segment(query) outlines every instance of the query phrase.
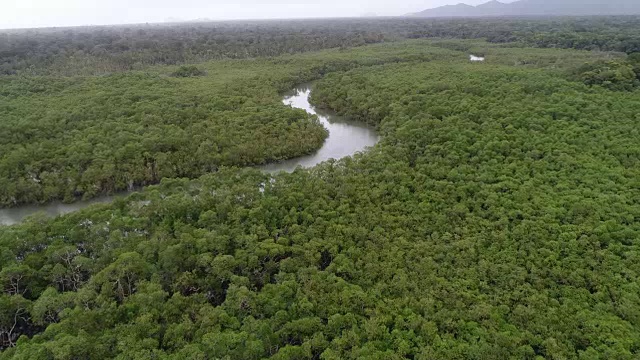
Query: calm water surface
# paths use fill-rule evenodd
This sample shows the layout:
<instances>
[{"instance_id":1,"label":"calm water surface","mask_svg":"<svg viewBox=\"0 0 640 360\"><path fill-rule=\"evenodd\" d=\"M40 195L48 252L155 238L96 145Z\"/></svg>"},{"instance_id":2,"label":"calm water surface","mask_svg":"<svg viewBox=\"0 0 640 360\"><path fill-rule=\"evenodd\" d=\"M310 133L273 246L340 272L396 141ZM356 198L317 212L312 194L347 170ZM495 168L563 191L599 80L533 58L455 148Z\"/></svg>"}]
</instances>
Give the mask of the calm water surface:
<instances>
[{"instance_id":1,"label":"calm water surface","mask_svg":"<svg viewBox=\"0 0 640 360\"><path fill-rule=\"evenodd\" d=\"M78 201L71 204L67 204L56 202L44 205L26 205L14 208L0 209L0 225L11 225L22 222L27 217L39 213L44 214L50 217L55 217L77 211L93 204L110 202L117 196L125 196L129 194L128 191L114 196L104 196L85 201Z\"/></svg>"},{"instance_id":2,"label":"calm water surface","mask_svg":"<svg viewBox=\"0 0 640 360\"><path fill-rule=\"evenodd\" d=\"M298 87L284 97L283 102L293 107L303 109L312 114L317 115L320 121L329 132L329 136L321 148L312 154L258 167L263 171L272 173L284 171L291 172L299 166L306 168L312 167L326 160L343 158L365 150L374 145L380 140L375 128L364 123L350 120L331 111L318 109L309 104L309 96L311 92L311 85L307 84Z\"/></svg>"},{"instance_id":3,"label":"calm water surface","mask_svg":"<svg viewBox=\"0 0 640 360\"><path fill-rule=\"evenodd\" d=\"M312 154L276 163L268 164L257 168L268 173L291 172L299 166L309 168L321 162L331 159L339 159L365 150L379 141L379 137L374 127L342 117L331 111L316 109L309 102L309 96L311 92L311 85L307 84L298 87L284 97L283 102L296 108L303 109L312 114L317 115L321 122L329 132L329 136L319 150ZM39 213L52 217L63 215L76 211L97 203L109 203L116 197L130 195L128 191L112 196L105 196L86 201L79 201L72 204L54 203L43 205L30 205L7 209L0 209L0 225L10 225L22 222L27 217Z\"/></svg>"}]
</instances>

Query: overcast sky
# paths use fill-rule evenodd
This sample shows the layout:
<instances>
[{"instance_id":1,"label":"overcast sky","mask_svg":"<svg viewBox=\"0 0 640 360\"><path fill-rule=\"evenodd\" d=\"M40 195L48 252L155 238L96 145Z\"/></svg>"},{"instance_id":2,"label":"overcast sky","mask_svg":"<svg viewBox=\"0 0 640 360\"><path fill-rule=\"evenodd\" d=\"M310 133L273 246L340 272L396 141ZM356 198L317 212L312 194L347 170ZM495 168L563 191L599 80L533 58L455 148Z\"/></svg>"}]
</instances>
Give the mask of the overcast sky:
<instances>
[{"instance_id":1,"label":"overcast sky","mask_svg":"<svg viewBox=\"0 0 640 360\"><path fill-rule=\"evenodd\" d=\"M0 28L11 28L90 25L119 24L154 22L163 22L170 18L186 20L204 18L219 20L242 19L329 17L361 16L374 13L381 16L401 15L447 4L454 4L462 1L475 6L488 0L342 0L268 0L264 1L252 0L79 0L0 0Z\"/></svg>"}]
</instances>

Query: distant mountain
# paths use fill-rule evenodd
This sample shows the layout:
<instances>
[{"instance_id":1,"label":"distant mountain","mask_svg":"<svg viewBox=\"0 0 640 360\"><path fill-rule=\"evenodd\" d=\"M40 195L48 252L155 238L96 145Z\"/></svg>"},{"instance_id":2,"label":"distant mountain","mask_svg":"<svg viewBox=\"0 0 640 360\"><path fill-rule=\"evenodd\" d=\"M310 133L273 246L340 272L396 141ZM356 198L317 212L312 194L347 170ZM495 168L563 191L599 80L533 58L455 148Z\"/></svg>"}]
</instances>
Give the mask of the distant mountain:
<instances>
[{"instance_id":1,"label":"distant mountain","mask_svg":"<svg viewBox=\"0 0 640 360\"><path fill-rule=\"evenodd\" d=\"M471 11L477 11L486 16L496 16L501 14L509 5L498 1L494 0L477 6Z\"/></svg>"},{"instance_id":2,"label":"distant mountain","mask_svg":"<svg viewBox=\"0 0 640 360\"><path fill-rule=\"evenodd\" d=\"M414 14L419 16L436 17L445 17L466 16L461 14L469 14L475 12L477 8L466 4L460 3L456 5L448 5L432 9L426 10L420 13Z\"/></svg>"},{"instance_id":3,"label":"distant mountain","mask_svg":"<svg viewBox=\"0 0 640 360\"><path fill-rule=\"evenodd\" d=\"M455 5L449 5L431 9L409 15L420 17L471 17L494 16L559 16L563 15L576 16L599 15L635 15L640 14L640 0L522 0L507 4L494 0L477 6L472 6L462 3Z\"/></svg>"}]
</instances>

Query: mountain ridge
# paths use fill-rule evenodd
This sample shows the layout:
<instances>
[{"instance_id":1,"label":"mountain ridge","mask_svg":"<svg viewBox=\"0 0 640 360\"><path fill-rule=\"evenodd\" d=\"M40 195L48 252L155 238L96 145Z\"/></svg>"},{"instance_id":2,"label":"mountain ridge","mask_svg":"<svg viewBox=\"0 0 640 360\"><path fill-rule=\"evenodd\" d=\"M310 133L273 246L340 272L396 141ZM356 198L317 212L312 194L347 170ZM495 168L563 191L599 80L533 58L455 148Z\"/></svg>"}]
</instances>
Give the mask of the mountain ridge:
<instances>
[{"instance_id":1,"label":"mountain ridge","mask_svg":"<svg viewBox=\"0 0 640 360\"><path fill-rule=\"evenodd\" d=\"M504 3L497 0L493 0L476 6L461 3L454 5L447 5L422 11L417 13L409 14L409 16L422 17L474 17L497 16L579 16L602 15L640 15L640 0L611 0L607 1L599 0L558 0L554 1L544 0L522 0L510 3Z\"/></svg>"}]
</instances>

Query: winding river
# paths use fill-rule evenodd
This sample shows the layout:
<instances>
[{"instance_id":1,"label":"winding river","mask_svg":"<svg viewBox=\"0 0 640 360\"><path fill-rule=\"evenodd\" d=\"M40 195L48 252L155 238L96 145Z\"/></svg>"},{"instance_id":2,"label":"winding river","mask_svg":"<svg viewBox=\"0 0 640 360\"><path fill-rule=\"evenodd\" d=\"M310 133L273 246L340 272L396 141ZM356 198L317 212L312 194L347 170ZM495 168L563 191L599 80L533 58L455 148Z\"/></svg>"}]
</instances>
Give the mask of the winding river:
<instances>
[{"instance_id":1,"label":"winding river","mask_svg":"<svg viewBox=\"0 0 640 360\"><path fill-rule=\"evenodd\" d=\"M286 94L283 102L295 108L303 109L312 114L316 115L325 128L329 131L329 135L322 147L313 154L257 167L263 171L273 173L284 171L291 172L299 166L306 168L312 167L324 161L331 159L338 159L352 155L374 145L380 140L375 128L364 123L351 120L341 116L332 111L317 109L309 103L309 96L311 92L311 84L306 84L293 89L290 93Z\"/></svg>"},{"instance_id":2,"label":"winding river","mask_svg":"<svg viewBox=\"0 0 640 360\"><path fill-rule=\"evenodd\" d=\"M321 148L312 154L257 167L261 170L268 173L291 172L299 166L308 168L332 158L338 159L352 155L374 145L379 141L379 137L374 127L342 117L331 111L316 109L309 102L309 96L311 92L311 84L305 84L297 87L285 95L283 103L306 111L317 116L321 122L329 132L329 136ZM21 222L27 217L38 213L42 213L50 217L58 216L80 210L93 204L111 202L114 198L127 196L130 192L125 192L112 196L105 196L85 201L80 201L70 204L56 202L44 205L27 205L14 208L0 209L0 225L13 225Z\"/></svg>"}]
</instances>

